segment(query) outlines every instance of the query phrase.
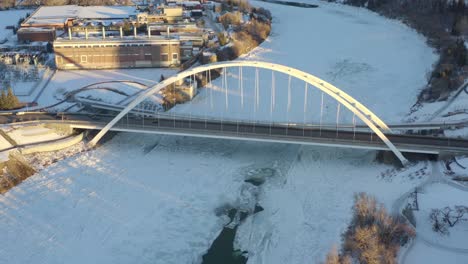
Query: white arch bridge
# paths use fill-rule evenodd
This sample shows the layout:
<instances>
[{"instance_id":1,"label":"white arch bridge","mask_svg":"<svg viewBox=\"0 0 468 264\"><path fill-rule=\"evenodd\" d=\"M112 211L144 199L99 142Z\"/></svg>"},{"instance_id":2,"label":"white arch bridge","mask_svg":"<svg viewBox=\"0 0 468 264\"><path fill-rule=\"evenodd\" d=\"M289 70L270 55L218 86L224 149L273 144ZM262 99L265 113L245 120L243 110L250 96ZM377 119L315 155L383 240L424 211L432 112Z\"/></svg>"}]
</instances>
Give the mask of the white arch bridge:
<instances>
[{"instance_id":1,"label":"white arch bridge","mask_svg":"<svg viewBox=\"0 0 468 264\"><path fill-rule=\"evenodd\" d=\"M257 61L231 61L216 63L200 66L178 73L143 91L105 125L101 122L75 122L72 126L83 128L102 128L99 132L89 143L89 147L94 147L97 143L109 130L150 132L164 134L172 134L265 141L301 143L307 144L314 142L320 145L334 145L373 149L384 149L391 150L404 165L408 162L401 151L428 153L436 154L455 148L459 152L468 151L463 145L456 146L447 139L441 143L440 138L425 138L424 143L414 137L402 135L394 135L390 129L379 117L358 101L343 91L329 83L303 71L277 64ZM244 67L256 68L255 96L258 96L258 69L266 69L275 72L286 74L289 78L288 93L288 108L291 100L291 76L305 82L305 97L307 97L307 90L309 86L322 91L322 105L323 103L323 93L336 100L339 106L343 106L353 113L353 122L355 117L361 120L370 130L369 132L356 131L356 126L346 127L331 129L322 124L322 117L320 117L320 124L282 124L271 122L267 123L238 120L234 120L193 117L192 115L172 115L165 113L154 113L152 122L149 118L141 123L140 118L133 118L129 121L128 114L133 112L136 107L145 100L165 87L181 80L188 78L195 80L195 75L204 74L211 81L211 70L217 70L226 73L226 69L231 68L237 69L239 74L239 88L241 92L243 88L242 73ZM272 84L272 106L274 103L275 88L273 79ZM433 150L430 142L438 139ZM396 141L402 147L398 147L391 141ZM228 95L226 86L226 103ZM223 83L227 83L223 78Z\"/></svg>"}]
</instances>

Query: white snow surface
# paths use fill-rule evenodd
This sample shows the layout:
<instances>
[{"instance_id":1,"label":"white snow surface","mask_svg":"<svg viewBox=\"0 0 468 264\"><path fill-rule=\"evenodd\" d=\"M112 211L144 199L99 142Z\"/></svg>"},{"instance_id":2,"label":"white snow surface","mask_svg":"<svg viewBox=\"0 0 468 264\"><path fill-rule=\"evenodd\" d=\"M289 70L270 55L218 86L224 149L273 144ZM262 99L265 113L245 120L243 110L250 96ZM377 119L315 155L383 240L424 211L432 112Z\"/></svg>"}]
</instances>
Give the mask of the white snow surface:
<instances>
[{"instance_id":1,"label":"white snow surface","mask_svg":"<svg viewBox=\"0 0 468 264\"><path fill-rule=\"evenodd\" d=\"M413 171L428 170L424 162L398 172L373 161L375 152L291 145L133 134L122 133L98 149L55 163L0 197L0 262L23 263L198 263L225 223L225 219L214 214L215 209L227 203L238 203L243 191L245 177L263 168L273 169L276 173L266 180L258 196L259 203L265 210L250 218L240 226L235 244L237 248L249 250L249 263L302 263L322 261L332 245L340 243L340 236L349 221L354 192L364 191L374 195L389 208L393 201L422 181L425 176L418 176ZM369 107L386 121L400 121L414 102L419 89L424 85L425 77L436 57L420 36L400 23L380 17L366 10L320 2L320 9L307 9L254 2L271 10L275 18L272 35L268 40L243 59L265 60L291 66L316 75L341 88ZM291 112L287 115L281 113L287 106L287 79L278 75L277 92L277 109L269 116L269 92L262 89L259 106L254 115L252 73L245 72L246 77L251 81L243 110L239 98L229 100L230 110L225 112L225 100L220 78L213 83L219 88L213 90L213 109L209 101L209 90L203 89L193 102L176 107L175 111L221 116L229 114L233 117L300 121L318 118L303 115L303 83L298 82L292 92ZM120 71L88 71L58 72L39 100L41 105L56 102L62 93L100 80L134 78L143 70ZM337 104L332 104L325 110L329 120L333 119ZM309 96L309 107L318 107L320 96ZM137 78L156 81L160 75L152 73ZM272 74L262 72L261 83L268 84ZM229 78L228 88L238 87L236 78ZM237 90L229 90L229 94L235 94Z\"/></svg>"},{"instance_id":2,"label":"white snow surface","mask_svg":"<svg viewBox=\"0 0 468 264\"><path fill-rule=\"evenodd\" d=\"M11 147L13 146L2 136L0 136L0 151Z\"/></svg>"},{"instance_id":3,"label":"white snow surface","mask_svg":"<svg viewBox=\"0 0 468 264\"><path fill-rule=\"evenodd\" d=\"M0 41L13 35L13 33L11 29L5 29L6 26L16 26L20 18L24 18L28 12L29 13L30 13L34 10L25 9L23 10L6 10L0 11Z\"/></svg>"},{"instance_id":4,"label":"white snow surface","mask_svg":"<svg viewBox=\"0 0 468 264\"><path fill-rule=\"evenodd\" d=\"M429 216L432 209L442 209L447 206L453 207L456 205L462 205L467 206L466 201L468 201L468 192L460 190L444 184L433 184L424 188L422 192L418 194L419 211L414 211L417 227L417 233L424 237L425 240L447 247L454 249L448 250L426 243L424 240L417 237L414 245L408 253L405 259L405 263L426 263L430 264L443 263L449 263L460 264L468 262L468 247L466 241L468 234L468 222L462 221L453 227L448 227L449 235L443 235L433 231Z\"/></svg>"},{"instance_id":5,"label":"white snow surface","mask_svg":"<svg viewBox=\"0 0 468 264\"><path fill-rule=\"evenodd\" d=\"M121 19L128 18L129 16L137 14L135 6L87 6L67 5L62 6L42 6L23 23L34 24L44 24L65 23L67 19L71 18L80 19Z\"/></svg>"},{"instance_id":6,"label":"white snow surface","mask_svg":"<svg viewBox=\"0 0 468 264\"><path fill-rule=\"evenodd\" d=\"M50 106L63 100L65 93L79 89L95 83L94 88L99 87L113 88L129 95L135 94L148 86L156 84L162 73L165 77L175 74L175 70L171 69L157 68L152 69L126 69L104 70L89 70L67 71L57 71L39 98L38 103L40 107ZM125 98L116 93L97 91L92 92L86 91L78 94L78 96L89 95L96 99L101 99L110 102L114 102L123 101ZM56 110L61 111L72 105L68 102L54 107ZM109 81L134 81L143 84L121 82L123 83L111 83L96 84L97 83Z\"/></svg>"},{"instance_id":7,"label":"white snow surface","mask_svg":"<svg viewBox=\"0 0 468 264\"><path fill-rule=\"evenodd\" d=\"M252 165L252 160L269 162L270 158L281 161L283 145L270 145L239 143L172 137L162 137L120 134L106 147L71 158L49 167L29 179L0 198L0 229L3 234L0 249L0 262L7 260L11 263L191 263L201 258L224 224L224 219L216 216L214 210L225 203L235 203L243 180L242 171ZM30 250L19 254L17 245L22 245ZM264 150L276 154L261 157Z\"/></svg>"},{"instance_id":8,"label":"white snow surface","mask_svg":"<svg viewBox=\"0 0 468 264\"><path fill-rule=\"evenodd\" d=\"M423 37L399 21L386 19L365 9L317 1L319 8L300 8L254 1L254 4L269 9L273 15L272 34L263 44L241 59L268 61L285 65L310 73L338 87L355 98L388 123L400 122L416 101L418 94L427 82L426 77L437 57L432 48L428 47ZM221 79L214 80L213 106L209 103L211 94L203 88L198 98L190 105L180 105L173 110L186 113L190 112L201 115L212 115L237 118L270 120L271 84L271 71L260 71L260 100L254 117L254 70L244 70L244 108L241 107L240 92L237 77L239 69L230 69L229 74L233 76L228 80L228 92L230 96L226 105L224 92ZM281 74L276 74L276 105L272 115L276 121L302 122L304 109L304 82L292 79L291 100L289 115L286 115L288 92L288 79ZM319 120L320 104L320 91L309 88L306 122ZM326 97L324 115L330 122L336 118L337 105L333 98ZM344 111L343 107L340 114L340 121L351 122L352 114Z\"/></svg>"},{"instance_id":9,"label":"white snow surface","mask_svg":"<svg viewBox=\"0 0 468 264\"><path fill-rule=\"evenodd\" d=\"M414 263L437 264L443 263L458 264L463 264L467 263L466 255L460 254L456 254L439 249L423 243L418 240L417 239L415 244L408 253L407 257L405 259L405 263Z\"/></svg>"},{"instance_id":10,"label":"white snow surface","mask_svg":"<svg viewBox=\"0 0 468 264\"><path fill-rule=\"evenodd\" d=\"M67 135L62 135L58 133L55 130L41 126L12 126L8 129L4 129L7 134L17 143L20 145L33 143L52 140L59 139L64 137Z\"/></svg>"},{"instance_id":11,"label":"white snow surface","mask_svg":"<svg viewBox=\"0 0 468 264\"><path fill-rule=\"evenodd\" d=\"M432 209L442 209L447 206L454 208L454 206L459 205L468 206L465 201L468 201L468 192L456 189L448 185L440 184L434 184L425 188L422 193L418 194L419 211L414 211L417 225L417 232L424 234L424 237L435 243L444 244L442 245L457 248L467 249L467 255L465 259L468 262L468 246L466 246L466 240L468 236L468 222L464 221L461 221L453 227L448 227L449 235L442 235L433 231L430 218L429 217Z\"/></svg>"},{"instance_id":12,"label":"white snow surface","mask_svg":"<svg viewBox=\"0 0 468 264\"><path fill-rule=\"evenodd\" d=\"M288 258L288 263L321 260L331 245L339 242L339 237L349 219L353 193L357 191L366 191L376 195L387 205L399 195L415 186L422 178L412 178L409 171L389 172L391 167L374 163L369 151L344 151L335 149L288 145L148 135L120 134L104 147L59 162L48 167L0 197L0 231L3 235L0 245L0 260L7 260L11 263L90 263L198 263L225 223L225 219L215 215L215 209L227 203L237 204L246 176L259 169L270 168L276 171L260 194L260 204L266 209L240 227L238 241L241 248L252 250L250 263L283 263ZM390 178L381 179L378 172L382 172ZM420 162L415 168L425 168L425 164ZM27 252L16 245L27 247Z\"/></svg>"}]
</instances>

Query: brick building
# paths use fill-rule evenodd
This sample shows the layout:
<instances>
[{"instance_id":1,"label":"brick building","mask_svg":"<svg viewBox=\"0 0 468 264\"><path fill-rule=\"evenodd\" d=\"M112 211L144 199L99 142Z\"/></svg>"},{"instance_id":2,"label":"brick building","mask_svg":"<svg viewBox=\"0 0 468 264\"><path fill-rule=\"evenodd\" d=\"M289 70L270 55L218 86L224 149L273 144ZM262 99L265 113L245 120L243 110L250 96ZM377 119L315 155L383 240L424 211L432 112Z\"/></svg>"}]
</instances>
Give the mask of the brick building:
<instances>
[{"instance_id":1,"label":"brick building","mask_svg":"<svg viewBox=\"0 0 468 264\"><path fill-rule=\"evenodd\" d=\"M176 39L158 38L153 37L151 38L127 39L71 39L62 39L54 41L55 58L57 69L100 69L123 68L160 67L166 67L179 66L181 62L181 45L180 40ZM191 47L186 48L191 50Z\"/></svg>"},{"instance_id":2,"label":"brick building","mask_svg":"<svg viewBox=\"0 0 468 264\"><path fill-rule=\"evenodd\" d=\"M46 42L50 42L54 41L56 37L56 33L55 29L47 28L20 28L17 32L17 37L19 42L22 43L27 43L37 41Z\"/></svg>"}]
</instances>

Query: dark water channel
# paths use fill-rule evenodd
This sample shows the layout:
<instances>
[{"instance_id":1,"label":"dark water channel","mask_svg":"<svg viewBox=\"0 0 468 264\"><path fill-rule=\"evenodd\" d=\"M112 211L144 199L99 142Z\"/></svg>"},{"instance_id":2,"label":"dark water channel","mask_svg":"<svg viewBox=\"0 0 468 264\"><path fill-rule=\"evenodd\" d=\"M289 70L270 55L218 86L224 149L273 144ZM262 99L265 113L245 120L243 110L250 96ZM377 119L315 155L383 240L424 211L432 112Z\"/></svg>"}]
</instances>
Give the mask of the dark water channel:
<instances>
[{"instance_id":1,"label":"dark water channel","mask_svg":"<svg viewBox=\"0 0 468 264\"><path fill-rule=\"evenodd\" d=\"M240 207L239 208L229 205L222 206L216 213L219 217L224 215L230 218L229 223L224 226L221 232L213 242L206 254L202 258L202 264L243 264L247 263L249 252L235 249L234 244L237 230L240 224L248 218L264 210L262 206L258 204L256 195L252 195L252 199L251 203L255 205L250 208ZM276 174L276 170L269 168L263 168L247 171L245 182L245 187L253 189L254 192L258 190L268 177L272 177Z\"/></svg>"}]
</instances>

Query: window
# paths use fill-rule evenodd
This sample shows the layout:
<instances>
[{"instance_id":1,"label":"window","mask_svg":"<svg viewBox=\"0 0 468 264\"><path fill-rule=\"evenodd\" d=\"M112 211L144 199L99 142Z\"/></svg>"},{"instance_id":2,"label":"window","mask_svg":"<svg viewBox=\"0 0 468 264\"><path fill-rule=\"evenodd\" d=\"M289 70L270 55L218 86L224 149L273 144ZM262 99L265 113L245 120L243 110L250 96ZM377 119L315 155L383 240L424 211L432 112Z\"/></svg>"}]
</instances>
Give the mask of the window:
<instances>
[{"instance_id":1,"label":"window","mask_svg":"<svg viewBox=\"0 0 468 264\"><path fill-rule=\"evenodd\" d=\"M172 55L172 59L175 60L179 59L178 58L178 53L173 53Z\"/></svg>"},{"instance_id":2,"label":"window","mask_svg":"<svg viewBox=\"0 0 468 264\"><path fill-rule=\"evenodd\" d=\"M184 56L191 56L192 54L191 50L184 50L183 52Z\"/></svg>"},{"instance_id":3,"label":"window","mask_svg":"<svg viewBox=\"0 0 468 264\"><path fill-rule=\"evenodd\" d=\"M168 61L169 59L168 58L168 54L166 53L161 53L161 61Z\"/></svg>"},{"instance_id":4,"label":"window","mask_svg":"<svg viewBox=\"0 0 468 264\"><path fill-rule=\"evenodd\" d=\"M81 63L87 63L87 55L81 55Z\"/></svg>"}]
</instances>

